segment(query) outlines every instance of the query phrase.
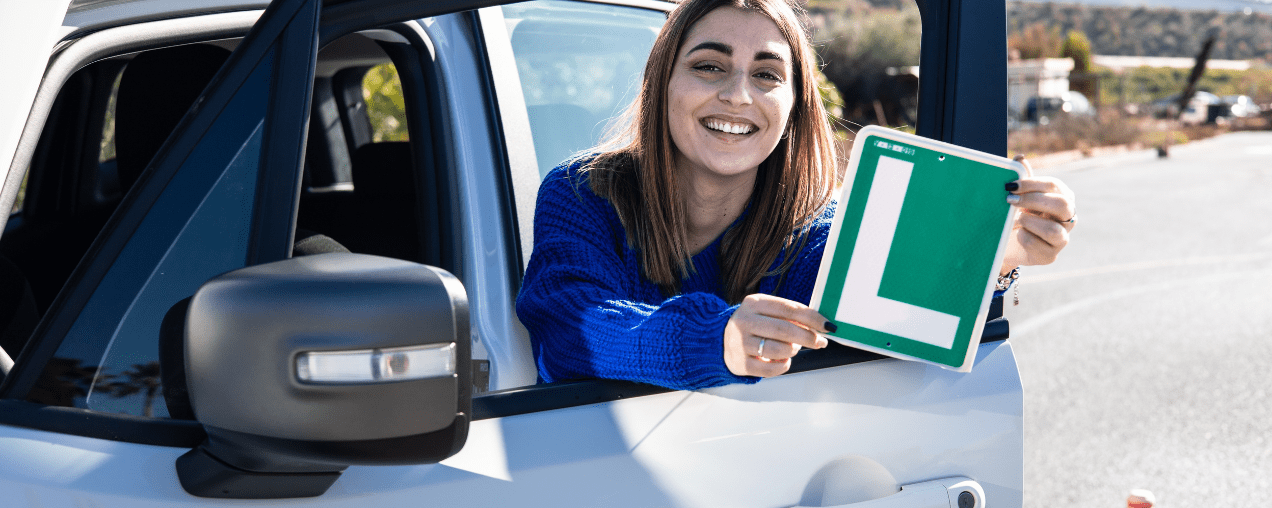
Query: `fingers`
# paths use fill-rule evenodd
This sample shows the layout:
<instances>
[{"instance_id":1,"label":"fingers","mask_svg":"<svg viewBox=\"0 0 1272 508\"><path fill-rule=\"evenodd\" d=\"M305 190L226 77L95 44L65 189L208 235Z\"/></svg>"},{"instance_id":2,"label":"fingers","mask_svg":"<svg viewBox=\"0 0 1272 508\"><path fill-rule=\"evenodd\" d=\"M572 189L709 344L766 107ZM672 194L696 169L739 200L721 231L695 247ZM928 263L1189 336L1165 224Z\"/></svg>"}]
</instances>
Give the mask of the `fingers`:
<instances>
[{"instance_id":1,"label":"fingers","mask_svg":"<svg viewBox=\"0 0 1272 508\"><path fill-rule=\"evenodd\" d=\"M1014 160L1022 164L1026 172L1024 176L1028 178L1033 176L1033 172L1032 167L1030 163L1023 154L1019 154L1014 157Z\"/></svg>"},{"instance_id":2,"label":"fingers","mask_svg":"<svg viewBox=\"0 0 1272 508\"><path fill-rule=\"evenodd\" d=\"M1020 194L1036 192L1056 194L1067 194L1068 188L1061 181L1053 177L1026 177L1015 181L1017 188L1010 191L1015 194Z\"/></svg>"},{"instance_id":3,"label":"fingers","mask_svg":"<svg viewBox=\"0 0 1272 508\"><path fill-rule=\"evenodd\" d=\"M724 334L724 357L726 365L733 374L766 377L778 375L789 369L791 359L803 348L818 349L827 346L827 339L817 333L836 327L814 310L800 303L769 295L755 294L746 297L727 323Z\"/></svg>"},{"instance_id":4,"label":"fingers","mask_svg":"<svg viewBox=\"0 0 1272 508\"><path fill-rule=\"evenodd\" d=\"M1075 216L1076 206L1073 192L1061 180L1051 177L1026 177L1007 184L1005 189L1012 194L1007 197L1008 202L1023 210L1030 211L1049 216L1058 221L1066 221Z\"/></svg>"},{"instance_id":5,"label":"fingers","mask_svg":"<svg viewBox=\"0 0 1272 508\"><path fill-rule=\"evenodd\" d=\"M833 325L815 310L807 306L797 302L774 296L762 294L753 294L744 298L742 307L755 313L792 322L811 330L826 332L835 330L830 329Z\"/></svg>"},{"instance_id":6,"label":"fingers","mask_svg":"<svg viewBox=\"0 0 1272 508\"><path fill-rule=\"evenodd\" d=\"M783 358L791 356L797 351L799 347L818 348L824 345L824 339L820 339L814 332L788 321L762 315L756 315L749 318L746 331L750 334L760 338L767 338L772 342L777 341L794 346L794 350L788 355L772 356L768 354L771 350L776 351L775 346L771 346L765 349L765 356L771 358ZM756 341L758 349L758 339ZM819 345L819 340L823 341Z\"/></svg>"},{"instance_id":7,"label":"fingers","mask_svg":"<svg viewBox=\"0 0 1272 508\"><path fill-rule=\"evenodd\" d=\"M790 369L792 359L768 360L752 356L747 358L746 363L746 368L750 375L761 377L773 377L784 373Z\"/></svg>"},{"instance_id":8,"label":"fingers","mask_svg":"<svg viewBox=\"0 0 1272 508\"><path fill-rule=\"evenodd\" d=\"M1061 247L1067 245L1069 238L1069 231L1060 223L1041 217L1026 214L1021 216L1020 223L1023 229L1037 237L1042 241L1050 245Z\"/></svg>"},{"instance_id":9,"label":"fingers","mask_svg":"<svg viewBox=\"0 0 1272 508\"><path fill-rule=\"evenodd\" d=\"M1050 264L1055 261L1059 253L1067 244L1069 240L1069 232L1067 228L1054 221L1031 215L1025 214L1020 217L1019 222L1022 227L1016 232L1016 236L1024 252L1025 264L1034 265Z\"/></svg>"},{"instance_id":10,"label":"fingers","mask_svg":"<svg viewBox=\"0 0 1272 508\"><path fill-rule=\"evenodd\" d=\"M1060 180L1050 177L1034 177L1032 167L1022 154L1014 158L1025 168L1025 177L1007 184L1006 189L1011 193L1006 200L1023 212L1016 215L1013 234L1004 261L1004 269L1020 265L1039 265L1053 263L1069 240L1069 233L1076 224L1070 220L1076 217L1076 206L1073 192Z\"/></svg>"},{"instance_id":11,"label":"fingers","mask_svg":"<svg viewBox=\"0 0 1272 508\"><path fill-rule=\"evenodd\" d=\"M1031 192L1023 194L1012 194L1016 198L1014 205L1032 214L1050 219L1056 222L1063 222L1074 216L1075 211L1073 202L1064 195L1038 192Z\"/></svg>"},{"instance_id":12,"label":"fingers","mask_svg":"<svg viewBox=\"0 0 1272 508\"><path fill-rule=\"evenodd\" d=\"M744 348L749 356L759 357L771 360L780 360L794 357L803 347L799 344L771 338L755 335L751 335L744 339Z\"/></svg>"},{"instance_id":13,"label":"fingers","mask_svg":"<svg viewBox=\"0 0 1272 508\"><path fill-rule=\"evenodd\" d=\"M1014 158L1026 168L1026 176L1015 181L1006 184L1006 190L1012 194L1007 197L1008 202L1025 212L1049 218L1057 222L1065 223L1065 229L1071 230L1075 224L1069 220L1076 217L1076 206L1073 192L1060 180L1053 177L1032 177L1032 167L1022 154Z\"/></svg>"}]
</instances>

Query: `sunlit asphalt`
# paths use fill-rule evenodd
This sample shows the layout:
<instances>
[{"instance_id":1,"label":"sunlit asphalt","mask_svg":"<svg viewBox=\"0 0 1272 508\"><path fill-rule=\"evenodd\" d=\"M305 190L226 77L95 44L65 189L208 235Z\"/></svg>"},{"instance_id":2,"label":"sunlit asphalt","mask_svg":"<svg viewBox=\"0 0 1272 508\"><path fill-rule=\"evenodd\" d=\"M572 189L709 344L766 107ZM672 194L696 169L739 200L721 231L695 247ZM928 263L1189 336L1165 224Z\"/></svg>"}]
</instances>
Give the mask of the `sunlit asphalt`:
<instances>
[{"instance_id":1,"label":"sunlit asphalt","mask_svg":"<svg viewBox=\"0 0 1272 508\"><path fill-rule=\"evenodd\" d=\"M1157 508L1265 506L1272 489L1272 132L1230 134L1173 148L1168 159L1158 159L1153 150L1089 159L1039 171L1063 180L1076 192L1079 221L1070 245L1054 265L1024 270L1019 305L1006 311L1025 389L1025 506L1041 508L1111 508L1123 506L1129 488L1147 488L1157 496Z\"/></svg>"}]
</instances>

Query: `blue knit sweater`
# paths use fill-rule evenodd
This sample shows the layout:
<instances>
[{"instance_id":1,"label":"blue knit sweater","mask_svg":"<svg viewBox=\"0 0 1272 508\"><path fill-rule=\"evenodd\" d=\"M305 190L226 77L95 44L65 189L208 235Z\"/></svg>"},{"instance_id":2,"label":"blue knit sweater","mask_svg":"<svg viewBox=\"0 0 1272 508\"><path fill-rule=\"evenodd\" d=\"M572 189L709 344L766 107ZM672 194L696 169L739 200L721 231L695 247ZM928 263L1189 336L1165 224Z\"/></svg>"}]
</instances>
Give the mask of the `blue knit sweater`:
<instances>
[{"instance_id":1,"label":"blue knit sweater","mask_svg":"<svg viewBox=\"0 0 1272 508\"><path fill-rule=\"evenodd\" d=\"M759 378L733 375L723 361L723 329L737 307L726 303L720 279L719 253L720 237L692 258L694 272L681 282L681 294L665 299L657 285L641 276L638 252L626 245L626 234L612 204L592 192L586 175L577 173L582 162L557 167L546 176L538 193L534 224L534 249L517 301L517 315L529 331L540 377L543 382L589 378L624 379L679 389L693 389L733 383L755 383ZM813 224L806 244L785 277L768 277L760 281L758 291L803 303L810 300L832 218L833 207L829 207Z\"/></svg>"}]
</instances>

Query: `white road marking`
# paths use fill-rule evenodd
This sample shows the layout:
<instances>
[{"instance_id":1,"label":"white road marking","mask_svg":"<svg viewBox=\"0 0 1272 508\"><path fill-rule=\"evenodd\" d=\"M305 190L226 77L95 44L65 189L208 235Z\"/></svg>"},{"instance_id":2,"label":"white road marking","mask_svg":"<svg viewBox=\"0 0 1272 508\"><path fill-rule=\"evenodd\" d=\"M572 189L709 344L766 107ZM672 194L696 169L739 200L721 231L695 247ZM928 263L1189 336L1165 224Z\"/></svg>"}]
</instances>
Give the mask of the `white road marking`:
<instances>
[{"instance_id":1,"label":"white road marking","mask_svg":"<svg viewBox=\"0 0 1272 508\"><path fill-rule=\"evenodd\" d=\"M1123 298L1145 294L1152 294L1193 285L1212 285L1237 280L1247 280L1254 277L1272 274L1272 269L1253 272L1234 272L1219 274L1212 274L1186 279L1175 280L1133 287L1118 289L1068 303L1051 309L1032 317L1017 325L1013 324L1011 328L1011 334L1013 338L1021 337L1057 319L1086 308Z\"/></svg>"},{"instance_id":2,"label":"white road marking","mask_svg":"<svg viewBox=\"0 0 1272 508\"><path fill-rule=\"evenodd\" d=\"M1267 259L1272 259L1272 252L1259 252L1233 255L1189 257L1185 258L1143 261L1139 262L1088 268L1048 274L1031 275L1021 279L1031 284L1047 282L1083 277L1140 270L1180 266L1216 264L1255 261ZM1272 236L1259 242L1260 245L1272 244Z\"/></svg>"}]
</instances>

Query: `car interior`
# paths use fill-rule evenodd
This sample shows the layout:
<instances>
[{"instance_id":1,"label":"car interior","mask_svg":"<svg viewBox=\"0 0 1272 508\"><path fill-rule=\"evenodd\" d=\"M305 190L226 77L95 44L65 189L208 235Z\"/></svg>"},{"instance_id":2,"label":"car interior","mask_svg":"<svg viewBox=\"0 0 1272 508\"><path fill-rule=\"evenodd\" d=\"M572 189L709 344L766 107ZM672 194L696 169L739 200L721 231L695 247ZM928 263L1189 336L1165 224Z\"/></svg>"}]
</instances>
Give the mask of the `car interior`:
<instances>
[{"instance_id":1,"label":"car interior","mask_svg":"<svg viewBox=\"0 0 1272 508\"><path fill-rule=\"evenodd\" d=\"M0 241L0 348L16 360L42 316L48 311L117 208L127 201L129 190L240 40L232 39L154 49L100 60L80 68L59 90L27 171L24 196L14 206ZM342 37L319 52L293 256L342 251L386 256L445 267L450 256L441 254L442 202L418 199L421 187L436 191L438 182L417 182L415 167L419 150L408 139L377 140L368 114L363 79L373 67L412 57L412 50L379 29ZM74 383L58 383L58 387L42 386L28 400L53 405L74 406ZM423 72L403 73L408 92L423 85ZM408 120L408 132L415 133L419 108L395 115ZM421 217L427 217L435 226L421 235Z\"/></svg>"}]
</instances>

